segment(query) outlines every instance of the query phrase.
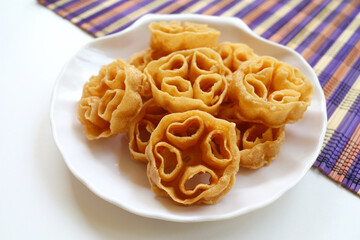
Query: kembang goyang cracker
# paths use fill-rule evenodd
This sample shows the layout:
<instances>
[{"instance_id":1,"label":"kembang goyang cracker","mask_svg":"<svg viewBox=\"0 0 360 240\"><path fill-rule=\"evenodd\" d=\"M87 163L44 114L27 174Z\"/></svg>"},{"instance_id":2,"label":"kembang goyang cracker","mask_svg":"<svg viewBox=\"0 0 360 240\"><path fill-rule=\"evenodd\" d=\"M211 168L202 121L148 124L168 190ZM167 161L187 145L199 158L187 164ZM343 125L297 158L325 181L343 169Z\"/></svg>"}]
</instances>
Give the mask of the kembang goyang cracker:
<instances>
[{"instance_id":1,"label":"kembang goyang cracker","mask_svg":"<svg viewBox=\"0 0 360 240\"><path fill-rule=\"evenodd\" d=\"M237 118L235 109L237 107L232 103L227 104L223 104L220 108L220 111L216 117L232 122L236 124L237 144L240 151L240 167L255 169L268 165L273 161L280 151L281 145L285 138L285 124L278 128L267 127L266 125L243 121Z\"/></svg>"},{"instance_id":2,"label":"kembang goyang cracker","mask_svg":"<svg viewBox=\"0 0 360 240\"><path fill-rule=\"evenodd\" d=\"M147 162L147 159L145 155L145 150L148 144L148 142L152 133L155 129L162 118L169 113L166 110L159 106L154 99L150 99L144 104L136 118L131 122L128 133L129 143L129 148L132 159L142 162Z\"/></svg>"},{"instance_id":3,"label":"kembang goyang cracker","mask_svg":"<svg viewBox=\"0 0 360 240\"><path fill-rule=\"evenodd\" d=\"M245 44L239 43L224 42L220 44L219 44L216 50L220 55L223 60L224 65L232 72L236 71L243 62L254 59L257 59L259 56L255 54L251 48Z\"/></svg>"},{"instance_id":4,"label":"kembang goyang cracker","mask_svg":"<svg viewBox=\"0 0 360 240\"><path fill-rule=\"evenodd\" d=\"M206 24L202 24L187 22L182 23L177 21L171 22L154 22L149 25L150 34L150 45L151 49L168 53L176 52L177 51L205 47L212 48L216 48L218 40L220 33L218 30L208 27Z\"/></svg>"},{"instance_id":5,"label":"kembang goyang cracker","mask_svg":"<svg viewBox=\"0 0 360 240\"><path fill-rule=\"evenodd\" d=\"M226 69L219 54L210 48L198 48L189 50L175 52L165 57L159 59L148 64L144 71L146 77L150 83L153 97L159 105L170 112L181 112L189 110L200 110L211 113L216 113L225 97L228 89L228 82L225 77Z\"/></svg>"},{"instance_id":6,"label":"kembang goyang cracker","mask_svg":"<svg viewBox=\"0 0 360 240\"><path fill-rule=\"evenodd\" d=\"M125 133L131 121L135 117L142 105L142 100L139 91L139 87L143 80L143 74L134 67L126 63L119 59L102 67L97 75L91 77L89 81L84 84L82 96L78 104L78 118L84 127L85 133L88 139L94 139L113 136L119 133Z\"/></svg>"},{"instance_id":7,"label":"kembang goyang cracker","mask_svg":"<svg viewBox=\"0 0 360 240\"><path fill-rule=\"evenodd\" d=\"M148 176L153 189L158 194L172 198L176 203L187 205L198 203L213 204L219 201L222 196L229 191L235 182L235 176L239 167L239 151L236 145L236 139L235 124L221 119L218 119L207 113L198 110L179 113L174 113L163 117L156 129L152 132L148 146L146 149L146 156L149 160L148 167Z\"/></svg>"},{"instance_id":8,"label":"kembang goyang cracker","mask_svg":"<svg viewBox=\"0 0 360 240\"><path fill-rule=\"evenodd\" d=\"M264 124L268 126L277 127L289 123L293 123L301 119L308 106L309 106L313 95L313 87L310 81L297 69L284 62L281 62L271 57L265 56L256 59L247 61L240 65L237 71L233 74L229 89L228 96L237 106L236 111L239 119L246 121L250 121Z\"/></svg>"},{"instance_id":9,"label":"kembang goyang cracker","mask_svg":"<svg viewBox=\"0 0 360 240\"><path fill-rule=\"evenodd\" d=\"M275 161L285 137L285 125L300 120L311 102L313 94L313 87L309 80L297 69L272 57L260 55L244 43L223 42L218 44L220 32L204 24L185 22L154 22L149 25L150 35L149 48L133 53L128 59L126 63L119 59L101 68L97 76L92 76L84 86L82 96L78 104L78 118L83 126L88 139L108 138L120 133L127 133L130 155L135 160L147 164L147 176L154 193L171 199L179 205L206 204L215 204L233 187L240 166L254 170L268 165ZM240 182L242 176L237 176Z\"/></svg>"}]
</instances>

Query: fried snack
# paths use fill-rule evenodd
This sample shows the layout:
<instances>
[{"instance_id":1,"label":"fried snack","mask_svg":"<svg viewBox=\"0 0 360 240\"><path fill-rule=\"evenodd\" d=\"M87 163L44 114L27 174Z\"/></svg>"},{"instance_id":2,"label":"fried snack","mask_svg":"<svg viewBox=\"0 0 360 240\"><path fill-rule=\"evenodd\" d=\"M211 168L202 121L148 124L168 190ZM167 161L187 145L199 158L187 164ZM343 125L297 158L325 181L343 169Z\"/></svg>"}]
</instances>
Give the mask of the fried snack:
<instances>
[{"instance_id":1,"label":"fried snack","mask_svg":"<svg viewBox=\"0 0 360 240\"><path fill-rule=\"evenodd\" d=\"M219 113L217 117L224 119L230 122L236 123L237 145L240 151L240 167L255 169L268 165L273 161L280 151L281 145L285 138L285 127L284 125L278 128L271 128L264 125L239 120L234 113L236 112L236 107L232 102L221 106Z\"/></svg>"},{"instance_id":2,"label":"fried snack","mask_svg":"<svg viewBox=\"0 0 360 240\"><path fill-rule=\"evenodd\" d=\"M127 63L128 63L134 66L142 72L149 62L150 62L154 60L154 55L153 57L154 50L150 49L147 49L133 54L128 58Z\"/></svg>"},{"instance_id":3,"label":"fried snack","mask_svg":"<svg viewBox=\"0 0 360 240\"><path fill-rule=\"evenodd\" d=\"M240 43L222 42L224 43L219 44L216 50L220 55L223 60L225 66L229 68L231 72L235 72L243 62L254 59L258 58L259 56L255 54L251 48L248 45Z\"/></svg>"},{"instance_id":4,"label":"fried snack","mask_svg":"<svg viewBox=\"0 0 360 240\"><path fill-rule=\"evenodd\" d=\"M285 129L284 125L278 128L271 128L261 124L251 124L251 127L245 130L241 136L240 157L241 161L240 166L252 169L256 169L264 166L268 166L272 161L276 157L280 151L281 145L285 138Z\"/></svg>"},{"instance_id":5,"label":"fried snack","mask_svg":"<svg viewBox=\"0 0 360 240\"><path fill-rule=\"evenodd\" d=\"M128 63L134 66L142 72L144 70L148 63L154 60L157 60L162 57L167 55L167 54L161 51L156 51L153 49L146 49L144 50L133 54L128 58L127 63Z\"/></svg>"},{"instance_id":6,"label":"fried snack","mask_svg":"<svg viewBox=\"0 0 360 240\"><path fill-rule=\"evenodd\" d=\"M217 42L221 32L209 27L205 24L200 24L188 22L184 22L183 25L177 21L172 22L154 22L149 25L151 35L150 42L150 47L155 50L158 50L170 53L175 51L191 49L202 47L216 48Z\"/></svg>"},{"instance_id":7,"label":"fried snack","mask_svg":"<svg viewBox=\"0 0 360 240\"><path fill-rule=\"evenodd\" d=\"M236 144L235 124L216 118L205 112L197 110L170 114L162 118L159 124L151 135L149 143L146 149L146 156L149 160L147 168L148 177L154 192L159 195L169 197L174 201L180 204L186 205L197 204L214 204L220 200L231 188L235 182L235 175L239 169L240 154Z\"/></svg>"},{"instance_id":8,"label":"fried snack","mask_svg":"<svg viewBox=\"0 0 360 240\"><path fill-rule=\"evenodd\" d=\"M78 104L78 118L83 126L88 139L95 139L108 137L125 132L128 128L132 120L138 112L142 105L142 99L139 93L139 87L143 79L142 73L134 67L126 63L119 59L101 68L97 76L92 76L88 82L84 86L82 96Z\"/></svg>"},{"instance_id":9,"label":"fried snack","mask_svg":"<svg viewBox=\"0 0 360 240\"><path fill-rule=\"evenodd\" d=\"M206 48L197 48L199 49L186 50L173 53L156 61L149 63L143 72L150 83L153 97L158 103L162 107L170 112L181 112L196 109L211 113L216 113L225 97L228 89L228 83L224 75L227 68L223 64L220 55L212 49Z\"/></svg>"},{"instance_id":10,"label":"fried snack","mask_svg":"<svg viewBox=\"0 0 360 240\"><path fill-rule=\"evenodd\" d=\"M151 49L147 49L140 52L135 53L128 58L127 63L134 66L142 72L143 72L145 68L151 61L156 60L162 57L167 55L165 53ZM150 83L144 78L142 83L140 87L140 95L146 99L150 99L152 96L150 85Z\"/></svg>"},{"instance_id":11,"label":"fried snack","mask_svg":"<svg viewBox=\"0 0 360 240\"><path fill-rule=\"evenodd\" d=\"M154 99L150 99L144 104L136 118L135 118L131 124L128 132L129 144L129 148L131 156L134 160L142 162L146 162L148 161L145 155L145 149L148 144L151 134L154 130L160 121L168 112L159 106L157 104Z\"/></svg>"},{"instance_id":12,"label":"fried snack","mask_svg":"<svg viewBox=\"0 0 360 240\"><path fill-rule=\"evenodd\" d=\"M266 56L244 62L233 75L229 88L229 98L236 104L237 108L236 114L240 120L260 123L272 127L279 127L288 123L293 123L301 119L308 106L310 105L313 94L313 87L310 81L297 69L292 67L288 64L277 60L271 57Z\"/></svg>"}]
</instances>

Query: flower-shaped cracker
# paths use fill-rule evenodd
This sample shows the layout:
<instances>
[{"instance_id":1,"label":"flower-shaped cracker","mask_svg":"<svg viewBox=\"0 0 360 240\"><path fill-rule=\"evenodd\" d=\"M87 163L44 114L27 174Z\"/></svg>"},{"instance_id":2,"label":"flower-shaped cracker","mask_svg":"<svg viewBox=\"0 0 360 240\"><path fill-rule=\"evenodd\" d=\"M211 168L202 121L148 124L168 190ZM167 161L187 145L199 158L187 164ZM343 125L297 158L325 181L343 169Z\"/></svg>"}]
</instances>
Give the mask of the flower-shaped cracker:
<instances>
[{"instance_id":1,"label":"flower-shaped cracker","mask_svg":"<svg viewBox=\"0 0 360 240\"><path fill-rule=\"evenodd\" d=\"M147 162L148 160L146 159L145 152L146 147L148 144L151 134L154 130L164 115L165 116L168 112L159 106L158 106L154 99L150 99L144 104L141 110L131 124L128 133L130 154L134 160L142 162Z\"/></svg>"},{"instance_id":2,"label":"flower-shaped cracker","mask_svg":"<svg viewBox=\"0 0 360 240\"><path fill-rule=\"evenodd\" d=\"M183 25L179 22L173 21L175 22L154 22L149 25L151 35L150 42L150 46L152 49L169 53L181 50L194 49L194 48L205 47L215 48L217 46L217 42L220 35L220 32L203 24L201 24L186 22L185 21Z\"/></svg>"},{"instance_id":3,"label":"flower-shaped cracker","mask_svg":"<svg viewBox=\"0 0 360 240\"><path fill-rule=\"evenodd\" d=\"M227 93L228 83L224 76L226 69L219 54L213 50L206 48L195 49L175 52L156 61L149 63L145 69L144 72L151 86L153 98L157 101L159 105L170 112L179 112L197 109L212 113L216 113L218 110Z\"/></svg>"},{"instance_id":4,"label":"flower-shaped cracker","mask_svg":"<svg viewBox=\"0 0 360 240\"><path fill-rule=\"evenodd\" d=\"M265 126L266 125L242 121L237 118L235 107L233 103L221 105L219 113L217 117L236 124L237 141L237 145L240 151L240 167L244 167L252 169L256 169L270 164L280 151L281 145L285 138L285 127L284 125L278 128L273 128Z\"/></svg>"},{"instance_id":5,"label":"flower-shaped cracker","mask_svg":"<svg viewBox=\"0 0 360 240\"><path fill-rule=\"evenodd\" d=\"M250 121L264 124L273 127L279 127L287 123L293 123L301 119L308 106L310 105L313 94L313 87L310 81L297 69L286 63L280 62L274 58L265 56L257 59L244 62L233 75L229 88L229 97L237 105L237 110L238 118L244 121Z\"/></svg>"},{"instance_id":6,"label":"flower-shaped cracker","mask_svg":"<svg viewBox=\"0 0 360 240\"><path fill-rule=\"evenodd\" d=\"M97 76L92 76L88 82L84 86L82 96L78 104L78 118L84 127L86 135L88 139L94 139L113 136L118 133L126 132L132 120L142 106L142 99L139 93L139 87L142 83L143 79L142 73L134 67L126 63L119 59L101 68Z\"/></svg>"},{"instance_id":7,"label":"flower-shaped cracker","mask_svg":"<svg viewBox=\"0 0 360 240\"><path fill-rule=\"evenodd\" d=\"M285 127L283 126L276 128L271 128L261 124L251 124L250 127L242 131L240 137L241 137L240 141L240 157L241 159L240 166L252 169L256 169L264 166L268 166L272 161L276 157L280 151L281 145L285 138Z\"/></svg>"},{"instance_id":8,"label":"flower-shaped cracker","mask_svg":"<svg viewBox=\"0 0 360 240\"><path fill-rule=\"evenodd\" d=\"M224 43L219 44L217 48L217 51L220 55L223 60L225 66L229 68L232 72L236 71L243 62L254 59L258 58L259 56L255 54L251 48L248 45L240 43L222 42Z\"/></svg>"},{"instance_id":9,"label":"flower-shaped cracker","mask_svg":"<svg viewBox=\"0 0 360 240\"><path fill-rule=\"evenodd\" d=\"M238 149L236 145L236 139L235 124L216 118L205 112L196 110L179 113L173 113L163 117L158 125L151 135L149 143L146 149L146 155L148 159L148 177L152 187L153 191L159 195L169 197L177 203L186 205L203 203L208 204L213 204L219 201L221 197L229 191L235 182L235 175L238 171L240 158Z\"/></svg>"}]
</instances>

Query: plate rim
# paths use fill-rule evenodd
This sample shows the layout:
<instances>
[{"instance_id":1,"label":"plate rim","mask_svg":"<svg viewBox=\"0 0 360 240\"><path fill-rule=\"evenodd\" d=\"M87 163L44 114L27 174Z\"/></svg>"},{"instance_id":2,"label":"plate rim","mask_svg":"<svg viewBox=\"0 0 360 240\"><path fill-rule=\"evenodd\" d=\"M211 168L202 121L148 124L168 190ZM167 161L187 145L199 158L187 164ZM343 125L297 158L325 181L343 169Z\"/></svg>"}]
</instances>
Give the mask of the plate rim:
<instances>
[{"instance_id":1,"label":"plate rim","mask_svg":"<svg viewBox=\"0 0 360 240\"><path fill-rule=\"evenodd\" d=\"M66 61L58 75L53 88L50 103L50 116L51 128L54 141L71 173L92 192L104 200L113 204L127 211L140 216L167 221L178 222L201 222L222 220L229 219L236 217L266 206L280 198L283 194L292 188L302 179L312 166L320 152L323 144L327 127L327 117L325 96L316 73L306 60L298 53L292 49L283 45L273 42L254 33L241 19L234 17L228 17L214 16L195 14L146 14L141 17L130 26L122 31L116 33L91 40L85 44ZM163 214L151 213L145 213L136 209L131 208L126 205L115 201L105 194L93 184L86 180L71 163L64 147L59 140L54 117L55 112L55 108L58 92L58 87L64 74L66 69L72 60L84 49L97 42L107 39L116 38L125 34L135 29L140 25L148 21L169 21L169 17L173 20L190 21L194 20L209 21L224 21L221 23L230 24L247 32L247 33L261 41L274 46L279 47L294 54L309 70L311 75L317 80L314 84L320 89L320 101L321 111L323 119L321 133L317 147L311 155L314 161L309 161L295 180L287 185L276 194L269 198L256 204L225 214L201 217L195 216L175 216L171 215L163 216Z\"/></svg>"}]
</instances>

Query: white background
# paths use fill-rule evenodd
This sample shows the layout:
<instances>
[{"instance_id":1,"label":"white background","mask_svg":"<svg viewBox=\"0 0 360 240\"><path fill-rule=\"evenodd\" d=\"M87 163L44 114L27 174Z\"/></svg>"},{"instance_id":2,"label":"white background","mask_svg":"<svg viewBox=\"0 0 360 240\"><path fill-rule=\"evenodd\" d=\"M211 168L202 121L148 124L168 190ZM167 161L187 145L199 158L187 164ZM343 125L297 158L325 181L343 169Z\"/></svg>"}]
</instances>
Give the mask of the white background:
<instances>
[{"instance_id":1,"label":"white background","mask_svg":"<svg viewBox=\"0 0 360 240\"><path fill-rule=\"evenodd\" d=\"M49 108L52 91L56 78L64 63L84 44L93 38L69 22L33 1L7 1L1 0L0 5L0 117L0 239L183 239L338 239L360 239L359 221L360 205L360 198L332 181L315 169L311 169L299 183L275 202L268 206L250 213L232 219L214 222L194 223L173 223L136 216L106 202L92 193L69 172L52 138L49 116Z\"/></svg>"}]
</instances>

